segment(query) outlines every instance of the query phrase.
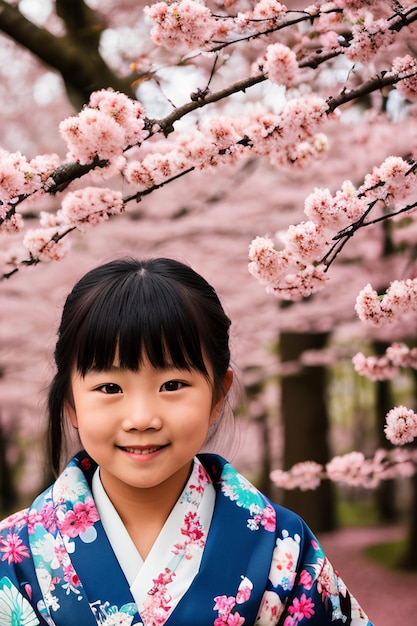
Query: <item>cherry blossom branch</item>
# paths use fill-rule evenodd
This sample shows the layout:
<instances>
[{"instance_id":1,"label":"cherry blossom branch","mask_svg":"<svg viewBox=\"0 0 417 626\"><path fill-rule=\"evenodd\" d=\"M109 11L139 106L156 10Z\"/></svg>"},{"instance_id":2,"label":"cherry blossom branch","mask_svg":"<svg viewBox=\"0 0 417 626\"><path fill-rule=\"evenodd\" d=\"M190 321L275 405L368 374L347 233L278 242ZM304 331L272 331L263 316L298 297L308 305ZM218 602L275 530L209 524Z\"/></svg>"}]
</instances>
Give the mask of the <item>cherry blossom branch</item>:
<instances>
[{"instance_id":1,"label":"cherry blossom branch","mask_svg":"<svg viewBox=\"0 0 417 626\"><path fill-rule=\"evenodd\" d=\"M410 367L417 370L417 348L410 349L403 343L395 342L388 347L383 355L378 357L373 356L367 357L360 351L353 357L352 361L355 369L360 375L364 376L373 381L394 379L398 376L400 368L406 368Z\"/></svg>"},{"instance_id":2,"label":"cherry blossom branch","mask_svg":"<svg viewBox=\"0 0 417 626\"><path fill-rule=\"evenodd\" d=\"M417 471L417 449L411 447L406 449L395 448L391 450L378 449L372 458L366 458L363 453L357 451L334 457L325 466L312 461L299 462L287 471L278 469L271 472L270 477L272 482L278 487L289 490L297 488L304 491L317 489L323 480L329 480L344 486L374 489L384 480L391 480L397 478L407 478L413 476Z\"/></svg>"},{"instance_id":3,"label":"cherry blossom branch","mask_svg":"<svg viewBox=\"0 0 417 626\"><path fill-rule=\"evenodd\" d=\"M29 263L60 258L64 252L63 238L75 228L83 229L124 210L126 203L140 198L193 170L233 163L252 154L267 156L274 165L303 165L326 150L326 139L319 131L322 124L340 106L374 91L394 85L404 97L416 98L416 61L408 55L395 59L390 70L350 90L344 88L340 95L330 97L327 101L312 95L289 99L281 113L212 119L206 123L205 132L194 130L186 138L179 134L172 143L170 139L175 123L197 109L216 103L266 80L288 87L297 86L297 71L319 65L343 53L354 62L393 42L393 34L417 19L417 11L402 12L397 10L390 20L376 20L369 12L356 21L349 36L341 42L322 45L310 58L297 57L294 51L280 43L271 44L255 65L259 69L254 74L213 93L209 89L215 65L206 88L191 95L190 101L175 109L162 120L147 119L142 104L117 93L95 92L80 115L64 120L59 129L67 142L69 163L60 164L53 156L37 157L29 162L20 155L0 155L4 169L0 191L0 225L3 232L18 232L23 227L23 216L16 210L23 201L37 193L56 194L65 190L72 180L101 170L102 180L118 172L137 190L124 199L110 190L88 187L78 193L68 192L56 216L41 214L40 228L25 235L24 242L30 253ZM330 209L336 204L342 216L341 223L329 223L328 216L317 214L317 207L310 206L310 221L291 228L284 238L286 248L282 254L274 250L270 242L253 251L251 265L254 274L261 278L263 270L256 266L258 261L267 262L267 282L272 279L272 291L291 298L304 297L322 285L327 270L357 229L377 222L366 219L372 208L389 196L398 201L402 199L398 181L394 190L384 182L366 184L356 191L346 182L334 199L328 199ZM153 36L159 45L198 48L215 39L219 18L212 15L208 8L191 0L168 5L161 1L146 10L155 23ZM313 6L294 20L281 21L289 11L277 1L261 0L247 15L229 18L229 23L242 29L274 21L274 28L280 29L308 19L315 21L318 30L328 28L319 20L330 16ZM158 153L158 142L151 142L149 152L139 161L128 160L130 149L159 134L164 137L165 144ZM388 219L413 207L409 205L382 218ZM349 9L345 8L334 12L343 19L345 10L349 19ZM14 275L14 268L7 267L4 276ZM324 257L318 252L327 246L331 248ZM190 18L194 28L182 28ZM268 268L268 258L278 255ZM381 194L372 193L379 187L383 187ZM108 198L109 207L103 203L104 196ZM401 164L400 177L405 175ZM314 198L305 202L314 205Z\"/></svg>"},{"instance_id":4,"label":"cherry blossom branch","mask_svg":"<svg viewBox=\"0 0 417 626\"><path fill-rule=\"evenodd\" d=\"M310 461L297 463L287 471L275 470L271 473L270 478L275 485L285 489L296 489L307 490L316 489L324 479L354 487L376 488L382 480L407 477L413 476L417 471L417 447L398 448L414 441L417 437L417 413L403 406L399 406L390 410L386 416L385 434L387 438L395 447L390 450L378 449L372 458L365 458L363 453L355 451L340 456L336 456L325 465Z\"/></svg>"},{"instance_id":5,"label":"cherry blossom branch","mask_svg":"<svg viewBox=\"0 0 417 626\"><path fill-rule=\"evenodd\" d=\"M259 37L263 37L279 31L299 24L307 21L311 23L317 16L311 14L306 11L287 10L285 14L295 13L302 14L296 18L280 22L280 17L274 18L247 18L247 24L256 24L258 25L264 22L278 21L279 22L268 28L228 42L221 42L216 46L208 50L211 52L218 52L230 46L244 42L250 41ZM333 13L342 13L342 9L336 8L332 8L326 11L322 11L320 15L329 15ZM218 19L236 19L230 15L225 17L218 15L214 15L212 16Z\"/></svg>"}]
</instances>

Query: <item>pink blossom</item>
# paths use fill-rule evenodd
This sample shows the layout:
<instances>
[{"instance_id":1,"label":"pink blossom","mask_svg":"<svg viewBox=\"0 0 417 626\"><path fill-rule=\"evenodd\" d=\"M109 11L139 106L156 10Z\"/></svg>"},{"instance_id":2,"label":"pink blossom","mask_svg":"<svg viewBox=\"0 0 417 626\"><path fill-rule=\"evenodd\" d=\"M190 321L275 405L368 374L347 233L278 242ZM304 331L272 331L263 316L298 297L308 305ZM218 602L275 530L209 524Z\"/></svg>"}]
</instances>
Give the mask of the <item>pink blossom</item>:
<instances>
[{"instance_id":1,"label":"pink blossom","mask_svg":"<svg viewBox=\"0 0 417 626\"><path fill-rule=\"evenodd\" d=\"M296 225L290 225L288 229L285 233L280 233L279 237L282 241L288 253L295 256L298 260L306 263L310 263L320 259L323 254L323 249L330 243L326 238L326 234L323 228L311 221L304 221Z\"/></svg>"},{"instance_id":2,"label":"pink blossom","mask_svg":"<svg viewBox=\"0 0 417 626\"><path fill-rule=\"evenodd\" d=\"M410 172L410 164L400 157L389 156L379 167L374 168L372 172L365 176L364 183L360 189L368 202L376 198L385 199L390 196L394 200L400 200L406 198L416 186L415 177L407 174Z\"/></svg>"},{"instance_id":3,"label":"pink blossom","mask_svg":"<svg viewBox=\"0 0 417 626\"><path fill-rule=\"evenodd\" d=\"M273 483L286 489L292 489L299 488L303 491L317 488L320 484L323 471L323 467L322 465L312 461L296 463L289 471L275 470L271 473L270 477Z\"/></svg>"},{"instance_id":4,"label":"pink blossom","mask_svg":"<svg viewBox=\"0 0 417 626\"><path fill-rule=\"evenodd\" d=\"M181 51L195 49L204 46L211 38L217 27L215 18L211 14L210 10L202 3L194 0L182 0L178 2L173 2L169 5L165 2L158 2L144 9L145 13L155 24L151 32L151 37L155 44L171 49L175 48Z\"/></svg>"},{"instance_id":5,"label":"pink blossom","mask_svg":"<svg viewBox=\"0 0 417 626\"><path fill-rule=\"evenodd\" d=\"M65 256L69 249L69 244L64 240L59 240L55 239L60 235L56 228L40 228L28 230L23 239L23 244L33 256L35 258L40 261L47 262L54 260L60 260Z\"/></svg>"},{"instance_id":6,"label":"pink blossom","mask_svg":"<svg viewBox=\"0 0 417 626\"><path fill-rule=\"evenodd\" d=\"M375 19L371 13L367 12L363 14L363 18L357 21L352 28L352 38L348 47L345 52L345 56L349 59L355 62L367 62L382 48L388 47L394 40L394 35L393 31L389 29L390 23L384 19Z\"/></svg>"},{"instance_id":7,"label":"pink blossom","mask_svg":"<svg viewBox=\"0 0 417 626\"><path fill-rule=\"evenodd\" d=\"M18 534L14 533L8 533L5 539L0 538L0 552L4 553L0 560L4 561L7 560L9 564L14 563L18 563L22 562L23 558L29 558L29 552L28 548L21 539Z\"/></svg>"},{"instance_id":8,"label":"pink blossom","mask_svg":"<svg viewBox=\"0 0 417 626\"><path fill-rule=\"evenodd\" d=\"M1 232L11 234L17 233L23 230L24 224L23 216L19 213L16 212L8 217L5 216L3 221L0 221L0 228ZM1 220L1 215L0 219Z\"/></svg>"},{"instance_id":9,"label":"pink blossom","mask_svg":"<svg viewBox=\"0 0 417 626\"><path fill-rule=\"evenodd\" d=\"M269 237L263 237L257 236L251 243L249 249L249 258L250 262L248 268L251 274L263 282L269 284L274 284L276 276L280 276L289 266L290 255L285 255L279 252L275 249L273 240Z\"/></svg>"},{"instance_id":10,"label":"pink blossom","mask_svg":"<svg viewBox=\"0 0 417 626\"><path fill-rule=\"evenodd\" d=\"M268 46L265 55L264 70L271 82L277 84L288 86L294 85L298 72L298 65L295 52L286 46L280 43L276 43Z\"/></svg>"},{"instance_id":11,"label":"pink blossom","mask_svg":"<svg viewBox=\"0 0 417 626\"><path fill-rule=\"evenodd\" d=\"M401 79L401 81L397 83L396 87L399 93L405 98L414 101L417 99L417 62L415 58L410 55L406 55L403 57L397 57L393 60L392 67Z\"/></svg>"},{"instance_id":12,"label":"pink blossom","mask_svg":"<svg viewBox=\"0 0 417 626\"><path fill-rule=\"evenodd\" d=\"M398 374L398 368L392 364L387 356L379 357L380 358L372 356L366 357L361 351L352 357L352 362L356 371L361 375L366 377L373 381L394 379Z\"/></svg>"},{"instance_id":13,"label":"pink blossom","mask_svg":"<svg viewBox=\"0 0 417 626\"><path fill-rule=\"evenodd\" d=\"M24 156L20 152L10 153L4 150L0 149L0 202L6 204L11 200L17 197L31 194L40 189L42 185L42 180L36 167Z\"/></svg>"},{"instance_id":14,"label":"pink blossom","mask_svg":"<svg viewBox=\"0 0 417 626\"><path fill-rule=\"evenodd\" d=\"M360 374L366 376L372 380L383 380L395 378L398 374L400 367L411 367L417 370L417 348L410 349L404 344L394 342L393 344L386 349L385 354L379 357L372 356L367 358L362 352L357 353L352 360L356 371Z\"/></svg>"},{"instance_id":15,"label":"pink blossom","mask_svg":"<svg viewBox=\"0 0 417 626\"><path fill-rule=\"evenodd\" d=\"M68 158L83 164L91 163L96 158L103 160L109 160L120 154L126 146L125 133L122 127L117 123L113 117L96 109L85 107L77 116L68 118L61 122L59 129L62 136L66 142L68 147Z\"/></svg>"},{"instance_id":16,"label":"pink blossom","mask_svg":"<svg viewBox=\"0 0 417 626\"><path fill-rule=\"evenodd\" d=\"M387 318L387 314L382 311L380 298L376 292L369 283L360 292L357 297L355 306L355 310L361 320L368 322L375 326L381 326ZM391 315L388 316L390 319Z\"/></svg>"},{"instance_id":17,"label":"pink blossom","mask_svg":"<svg viewBox=\"0 0 417 626\"><path fill-rule=\"evenodd\" d=\"M388 440L395 445L403 445L412 442L417 436L417 416L414 411L404 406L401 405L390 410L386 416L385 434Z\"/></svg>"},{"instance_id":18,"label":"pink blossom","mask_svg":"<svg viewBox=\"0 0 417 626\"><path fill-rule=\"evenodd\" d=\"M86 188L73 192L69 192L64 198L62 202L62 207L57 216L62 222L71 228L76 227L79 231L84 231L89 227L96 225L108 220L111 215L121 214L124 210L124 205L121 192L110 189L91 187L84 187Z\"/></svg>"},{"instance_id":19,"label":"pink blossom","mask_svg":"<svg viewBox=\"0 0 417 626\"><path fill-rule=\"evenodd\" d=\"M370 488L375 487L373 473L374 468L372 460L365 459L363 453L354 451L341 456L334 457L330 462L326 464L326 469L327 475L332 481L339 482L352 486L364 486Z\"/></svg>"},{"instance_id":20,"label":"pink blossom","mask_svg":"<svg viewBox=\"0 0 417 626\"><path fill-rule=\"evenodd\" d=\"M285 15L287 10L286 6L277 0L259 0L253 8L253 18L255 19L262 20L274 18L275 19Z\"/></svg>"},{"instance_id":21,"label":"pink blossom","mask_svg":"<svg viewBox=\"0 0 417 626\"><path fill-rule=\"evenodd\" d=\"M356 302L355 309L360 319L369 323L375 326L381 326L401 317L403 315L417 309L417 279L407 279L402 281L398 280L393 281L383 296L378 296L377 292L369 284L364 287L358 296Z\"/></svg>"},{"instance_id":22,"label":"pink blossom","mask_svg":"<svg viewBox=\"0 0 417 626\"><path fill-rule=\"evenodd\" d=\"M324 287L325 283L328 279L325 266L322 264L317 266L311 265L304 267L293 273L287 273L279 285L267 285L266 291L285 299L296 301L306 297Z\"/></svg>"},{"instance_id":23,"label":"pink blossom","mask_svg":"<svg viewBox=\"0 0 417 626\"><path fill-rule=\"evenodd\" d=\"M123 129L125 136L124 142L126 147L130 145L134 145L139 144L148 137L149 133L145 128L145 110L141 102L128 98L124 93L116 92L110 89L95 91L91 96L89 103L90 108L97 109L110 117Z\"/></svg>"}]
</instances>

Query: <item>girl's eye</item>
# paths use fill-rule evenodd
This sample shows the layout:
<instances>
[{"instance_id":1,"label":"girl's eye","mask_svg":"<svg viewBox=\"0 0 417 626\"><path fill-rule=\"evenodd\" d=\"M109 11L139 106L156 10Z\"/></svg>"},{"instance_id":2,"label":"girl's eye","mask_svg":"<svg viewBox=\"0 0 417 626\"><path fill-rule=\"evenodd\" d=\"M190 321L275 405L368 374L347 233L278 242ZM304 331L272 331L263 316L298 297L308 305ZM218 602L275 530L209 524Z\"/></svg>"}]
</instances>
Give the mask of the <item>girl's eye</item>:
<instances>
[{"instance_id":1,"label":"girl's eye","mask_svg":"<svg viewBox=\"0 0 417 626\"><path fill-rule=\"evenodd\" d=\"M108 383L95 388L99 391L105 394L115 394L122 393L122 389L121 388L118 384L112 383Z\"/></svg>"},{"instance_id":2,"label":"girl's eye","mask_svg":"<svg viewBox=\"0 0 417 626\"><path fill-rule=\"evenodd\" d=\"M160 389L162 391L169 391L167 392L177 391L181 389L181 388L185 386L185 384L179 381L174 380L170 380L163 384Z\"/></svg>"}]
</instances>

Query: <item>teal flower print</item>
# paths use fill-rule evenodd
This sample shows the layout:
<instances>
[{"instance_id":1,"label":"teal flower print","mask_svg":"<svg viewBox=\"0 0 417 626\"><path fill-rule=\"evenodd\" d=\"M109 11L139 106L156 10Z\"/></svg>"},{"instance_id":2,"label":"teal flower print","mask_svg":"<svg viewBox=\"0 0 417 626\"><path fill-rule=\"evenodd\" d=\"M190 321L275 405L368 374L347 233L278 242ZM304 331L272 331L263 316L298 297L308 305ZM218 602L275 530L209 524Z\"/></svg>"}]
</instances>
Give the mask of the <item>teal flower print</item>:
<instances>
[{"instance_id":1,"label":"teal flower print","mask_svg":"<svg viewBox=\"0 0 417 626\"><path fill-rule=\"evenodd\" d=\"M12 626L36 626L40 623L32 608L26 599L21 595L16 587L12 583L8 577L3 577L0 581L0 624L6 624Z\"/></svg>"},{"instance_id":2,"label":"teal flower print","mask_svg":"<svg viewBox=\"0 0 417 626\"><path fill-rule=\"evenodd\" d=\"M230 464L226 463L224 466L221 478L222 482L221 488L224 494L237 504L237 505L250 511L262 511L267 505L264 499L257 489L242 475L233 468Z\"/></svg>"}]
</instances>

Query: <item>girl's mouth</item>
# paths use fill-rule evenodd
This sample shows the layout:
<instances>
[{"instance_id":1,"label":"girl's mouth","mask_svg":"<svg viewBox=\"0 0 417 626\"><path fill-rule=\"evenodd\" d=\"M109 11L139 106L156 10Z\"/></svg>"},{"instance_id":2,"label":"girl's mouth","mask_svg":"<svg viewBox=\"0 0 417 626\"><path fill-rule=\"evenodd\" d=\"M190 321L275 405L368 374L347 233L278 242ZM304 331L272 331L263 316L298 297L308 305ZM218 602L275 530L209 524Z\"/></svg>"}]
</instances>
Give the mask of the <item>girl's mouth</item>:
<instances>
[{"instance_id":1,"label":"girl's mouth","mask_svg":"<svg viewBox=\"0 0 417 626\"><path fill-rule=\"evenodd\" d=\"M141 455L146 455L151 454L160 450L166 446L151 446L146 448L126 447L120 447L120 449L124 451L132 454Z\"/></svg>"}]
</instances>

